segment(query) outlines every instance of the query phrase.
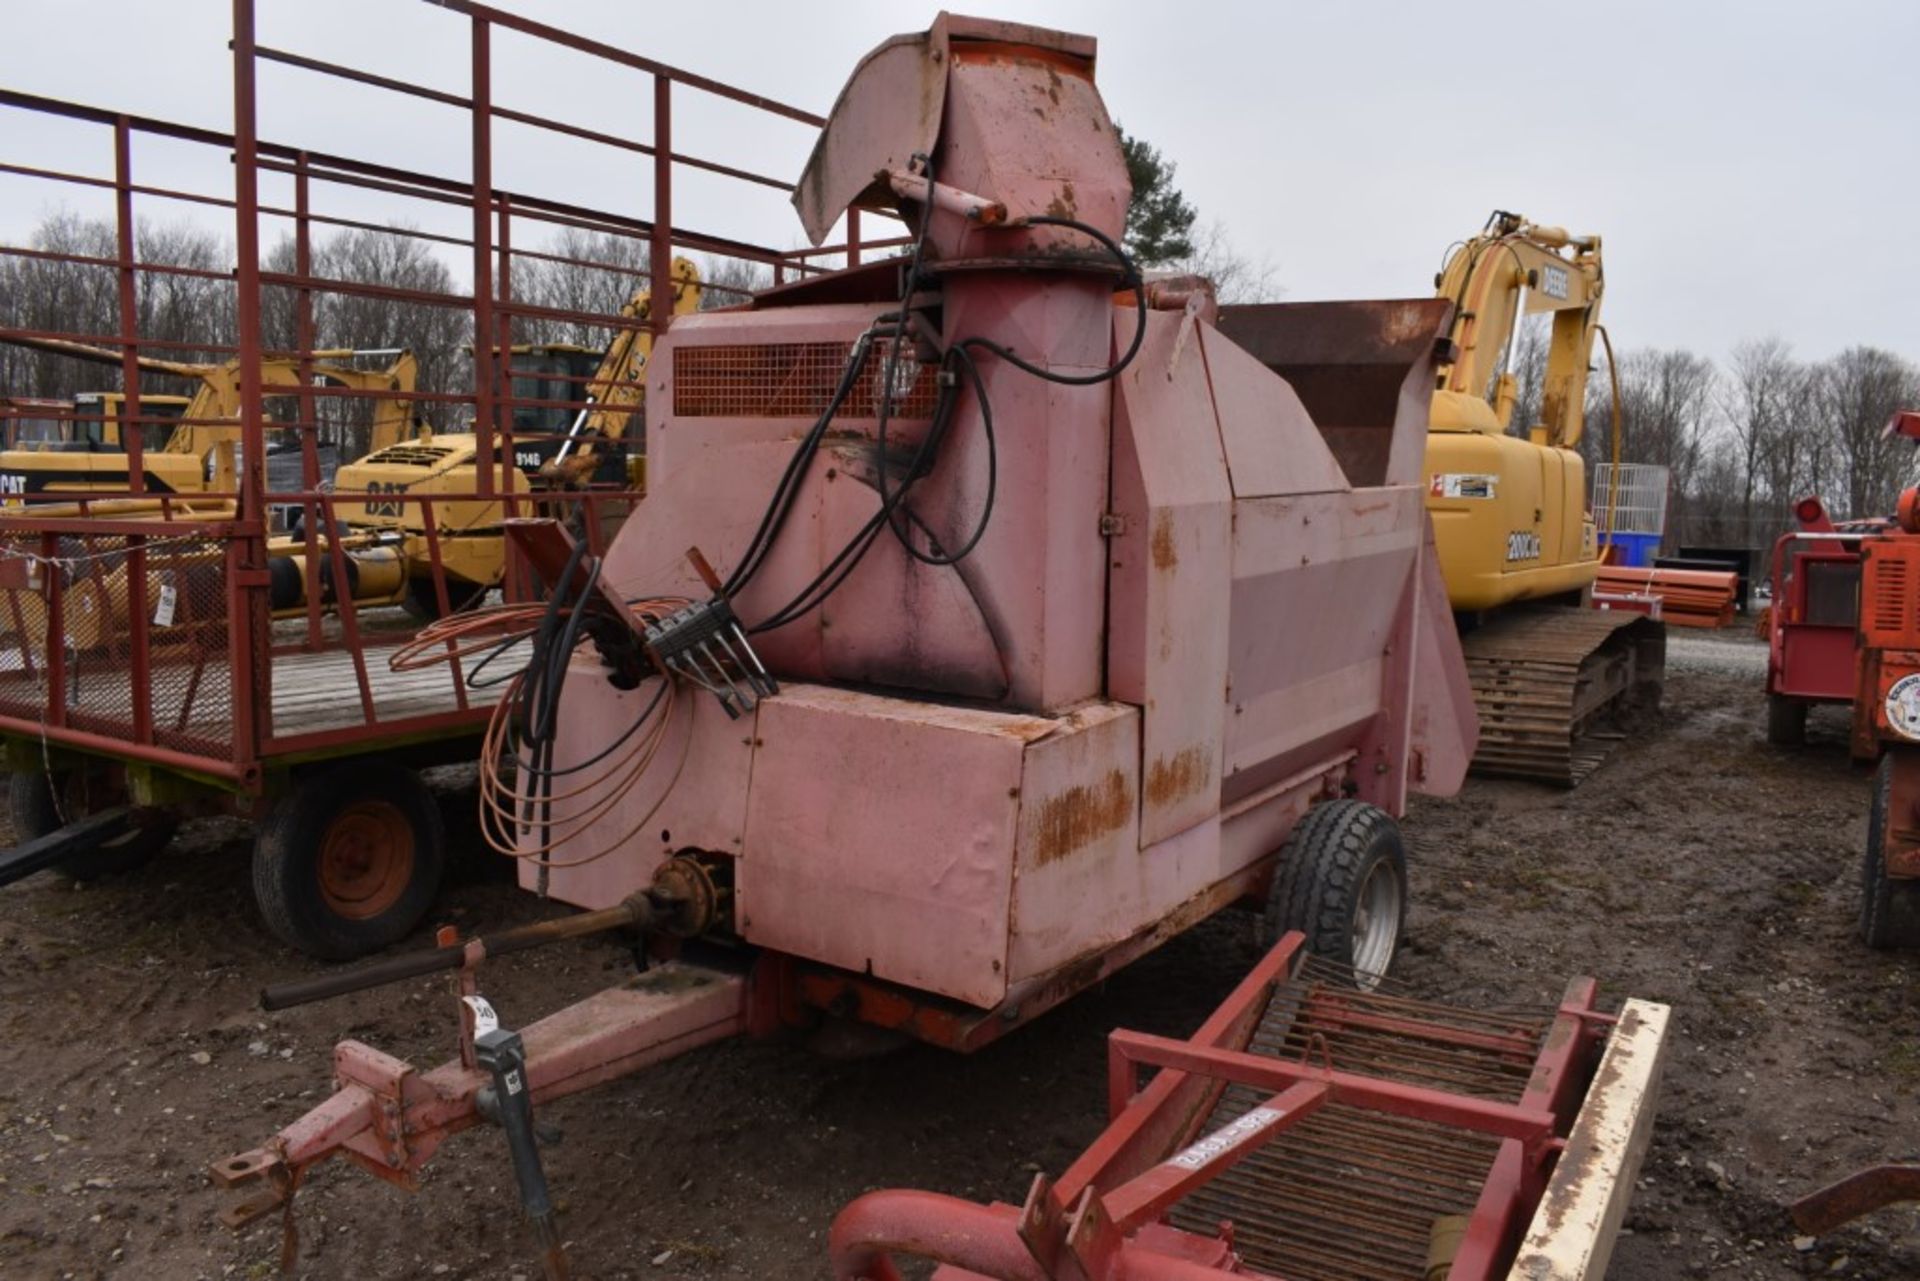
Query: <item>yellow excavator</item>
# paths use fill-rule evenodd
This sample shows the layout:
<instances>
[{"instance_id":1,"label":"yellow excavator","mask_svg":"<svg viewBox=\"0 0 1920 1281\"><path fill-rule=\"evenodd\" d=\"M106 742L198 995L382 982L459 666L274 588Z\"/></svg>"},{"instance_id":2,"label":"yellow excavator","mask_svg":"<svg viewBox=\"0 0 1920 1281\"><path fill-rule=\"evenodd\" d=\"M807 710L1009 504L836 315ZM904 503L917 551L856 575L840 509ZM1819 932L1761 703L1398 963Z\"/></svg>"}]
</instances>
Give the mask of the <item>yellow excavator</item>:
<instances>
[{"instance_id":1,"label":"yellow excavator","mask_svg":"<svg viewBox=\"0 0 1920 1281\"><path fill-rule=\"evenodd\" d=\"M229 501L197 499L193 495L233 490L232 470L240 440L240 362L236 359L216 365L139 357L141 371L198 381L193 397L141 396L141 417L162 416L170 421L143 426L142 484L147 493L181 497L166 508L178 516L217 514L232 507ZM51 518L79 515L81 503L48 501L48 496L124 495L87 501L86 512L96 516L158 518L164 509L160 498L129 498L130 469L121 430L125 393L113 392L97 436L90 430L75 432L73 440L23 445L0 452L0 498L10 507L29 507L35 515ZM407 351L366 352L343 349L314 352L310 370L318 381L354 390L411 393L418 364ZM412 428L409 401L385 398L374 400L371 443L378 450L403 439ZM282 399L298 394L303 362L285 353L272 353L261 358L260 375L267 397ZM118 351L65 340L11 337L5 341L65 356L119 366L123 359ZM343 362L371 356L391 359L385 368L368 371Z\"/></svg>"},{"instance_id":2,"label":"yellow excavator","mask_svg":"<svg viewBox=\"0 0 1920 1281\"><path fill-rule=\"evenodd\" d=\"M0 417L5 419L4 438L0 450L24 449L51 452L112 452L124 449L121 433L126 396L120 391L81 391L70 400L0 397ZM144 424L143 445L158 449L190 402L190 397L166 395L144 395L141 400L142 417L157 420Z\"/></svg>"},{"instance_id":3,"label":"yellow excavator","mask_svg":"<svg viewBox=\"0 0 1920 1281\"><path fill-rule=\"evenodd\" d=\"M1604 285L1600 239L1530 222L1517 214L1496 210L1481 232L1455 248L1435 281L1438 293L1455 304L1452 362L1439 368L1426 455L1428 498L1443 577L1460 628L1482 727L1475 770L1573 784L1593 770L1618 738L1617 716L1629 707L1657 704L1662 677L1665 631L1656 621L1587 607L1600 562L1579 444L1584 429L1586 392ZM1512 434L1517 387L1511 359L1523 316L1550 315L1551 329L1538 421Z\"/></svg>"},{"instance_id":4,"label":"yellow excavator","mask_svg":"<svg viewBox=\"0 0 1920 1281\"><path fill-rule=\"evenodd\" d=\"M621 329L603 355L563 344L512 349L512 395L520 401L585 400L581 410L527 404L515 407L513 460L490 460L495 493L529 494L601 484L644 485L643 458L630 471L624 441L644 397L644 373L652 348L652 331L638 327ZM478 436L469 433L422 433L339 468L334 487L344 493L473 495L480 471ZM336 519L347 528L342 544L352 553L373 548L392 550L408 571L406 583L394 585L385 571L376 578L417 616L430 617L439 612L430 566L423 503L371 498L337 504ZM432 504L451 609L477 601L505 575L504 505L494 498ZM696 311L702 291L697 269L689 259L675 257L672 268L671 315ZM642 287L620 311L623 318L643 323L653 316L653 291ZM577 378L585 359L596 362L582 396Z\"/></svg>"}]
</instances>

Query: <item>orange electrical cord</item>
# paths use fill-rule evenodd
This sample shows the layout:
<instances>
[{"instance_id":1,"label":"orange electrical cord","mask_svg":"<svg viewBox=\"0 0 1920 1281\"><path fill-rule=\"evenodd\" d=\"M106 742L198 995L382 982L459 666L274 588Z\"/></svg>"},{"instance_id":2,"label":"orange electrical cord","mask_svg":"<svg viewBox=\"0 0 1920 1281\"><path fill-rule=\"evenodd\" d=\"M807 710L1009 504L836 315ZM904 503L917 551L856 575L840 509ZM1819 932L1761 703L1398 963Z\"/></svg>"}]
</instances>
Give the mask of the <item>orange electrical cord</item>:
<instances>
[{"instance_id":1,"label":"orange electrical cord","mask_svg":"<svg viewBox=\"0 0 1920 1281\"><path fill-rule=\"evenodd\" d=\"M505 766L511 761L519 775L525 756L514 722L526 676L524 667L512 676L494 707L485 732L480 762L479 819L484 840L497 852L549 868L575 867L600 859L629 843L650 820L683 773L691 740L690 726L672 775L653 804L614 840L591 852L564 859L552 858L555 851L598 823L637 785L657 756L669 732L678 700L678 682L662 671L648 678L666 681L657 711L647 713L650 724L591 778L561 791L527 792L508 779ZM434 620L392 655L388 664L395 671L420 670L435 665L501 654L533 638L547 618L546 602L490 606ZM648 624L690 603L682 597L655 597L627 603L630 611ZM592 794L597 798L555 822L530 823L524 815ZM544 834L537 844L531 840L536 825Z\"/></svg>"}]
</instances>

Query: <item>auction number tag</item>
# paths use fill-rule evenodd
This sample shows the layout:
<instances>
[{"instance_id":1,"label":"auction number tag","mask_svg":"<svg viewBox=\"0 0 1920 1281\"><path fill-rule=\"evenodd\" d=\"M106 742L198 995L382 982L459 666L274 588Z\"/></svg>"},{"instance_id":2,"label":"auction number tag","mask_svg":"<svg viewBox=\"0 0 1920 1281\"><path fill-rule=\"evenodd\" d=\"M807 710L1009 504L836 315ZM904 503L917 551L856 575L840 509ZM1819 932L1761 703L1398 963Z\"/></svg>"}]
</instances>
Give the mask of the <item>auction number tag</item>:
<instances>
[{"instance_id":1,"label":"auction number tag","mask_svg":"<svg viewBox=\"0 0 1920 1281\"><path fill-rule=\"evenodd\" d=\"M177 607L177 590L171 583L160 587L152 624L158 627L169 627L173 624Z\"/></svg>"},{"instance_id":2,"label":"auction number tag","mask_svg":"<svg viewBox=\"0 0 1920 1281\"><path fill-rule=\"evenodd\" d=\"M474 1033L476 1037L497 1030L499 1026L499 1019L493 1007L484 997L477 995L469 995L462 998L472 1012L474 1020Z\"/></svg>"},{"instance_id":3,"label":"auction number tag","mask_svg":"<svg viewBox=\"0 0 1920 1281\"><path fill-rule=\"evenodd\" d=\"M1540 291L1548 296L1558 300L1566 300L1569 295L1569 274L1565 268L1548 265L1543 267L1540 277Z\"/></svg>"}]
</instances>

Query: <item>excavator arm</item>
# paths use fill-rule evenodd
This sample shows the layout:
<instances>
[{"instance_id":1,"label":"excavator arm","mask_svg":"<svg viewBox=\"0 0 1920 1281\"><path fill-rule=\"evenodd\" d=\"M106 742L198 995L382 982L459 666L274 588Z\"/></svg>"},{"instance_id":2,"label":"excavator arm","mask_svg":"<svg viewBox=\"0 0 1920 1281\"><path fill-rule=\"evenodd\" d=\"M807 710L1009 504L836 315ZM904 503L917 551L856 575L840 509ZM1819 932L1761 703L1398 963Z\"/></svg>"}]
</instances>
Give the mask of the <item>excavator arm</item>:
<instances>
[{"instance_id":1,"label":"excavator arm","mask_svg":"<svg viewBox=\"0 0 1920 1281\"><path fill-rule=\"evenodd\" d=\"M598 441L620 441L644 398L646 365L651 355L654 332L648 327L621 328L608 348L586 391L587 405L568 428L566 442L541 469L542 477L570 484L578 483L594 471ZM674 257L671 270L671 315L684 315L697 310L703 290L696 266L686 258ZM622 309L622 317L643 323L653 318L653 294L650 286L637 290Z\"/></svg>"},{"instance_id":2,"label":"excavator arm","mask_svg":"<svg viewBox=\"0 0 1920 1281\"><path fill-rule=\"evenodd\" d=\"M1573 449L1583 434L1585 391L1604 282L1599 236L1572 236L1563 229L1531 223L1517 214L1496 211L1480 234L1455 249L1436 281L1438 293L1456 303L1453 337L1459 357L1441 372L1436 427L1505 432L1510 425L1517 387L1507 359L1522 314L1552 313L1553 322L1539 424L1528 424L1531 434L1543 443ZM1465 399L1486 402L1490 415L1461 402Z\"/></svg>"},{"instance_id":3,"label":"excavator arm","mask_svg":"<svg viewBox=\"0 0 1920 1281\"><path fill-rule=\"evenodd\" d=\"M197 380L199 387L181 416L182 425L172 433L162 452L200 456L224 441L236 440L240 407L240 366L237 359L217 364L173 361L138 355L136 362L141 371ZM411 392L416 384L418 362L409 350L384 353L395 357L385 370L362 370L341 362L377 353L343 348L314 351L309 373L325 382L351 389ZM10 334L3 341L22 347L117 367L123 365L123 355L114 349L62 339ZM410 401L384 398L375 403L371 446L376 450L404 439L411 424ZM269 352L261 359L261 383L268 389L298 388L301 376L301 358L287 352ZM218 425L229 419L234 425Z\"/></svg>"}]
</instances>

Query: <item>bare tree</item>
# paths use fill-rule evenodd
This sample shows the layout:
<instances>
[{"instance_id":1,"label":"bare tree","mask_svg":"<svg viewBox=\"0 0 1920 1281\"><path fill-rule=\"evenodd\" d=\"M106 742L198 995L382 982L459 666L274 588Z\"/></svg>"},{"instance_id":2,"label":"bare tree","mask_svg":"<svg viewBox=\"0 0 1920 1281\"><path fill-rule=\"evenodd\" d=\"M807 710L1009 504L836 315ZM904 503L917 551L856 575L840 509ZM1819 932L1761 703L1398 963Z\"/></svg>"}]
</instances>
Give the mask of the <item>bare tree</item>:
<instances>
[{"instance_id":1,"label":"bare tree","mask_svg":"<svg viewBox=\"0 0 1920 1281\"><path fill-rule=\"evenodd\" d=\"M232 259L229 245L213 233L188 225L142 225L136 228L135 257L139 262L220 274L218 278L159 270L141 270L135 276L135 327L141 338L186 343L231 344L234 332L233 287L225 277ZM117 271L111 266L8 255L0 260L0 326L37 332L66 334L109 346L122 329ZM119 386L118 374L103 365L0 343L0 389L15 394L68 398L78 391ZM118 253L114 224L108 219L86 219L67 211L46 216L29 239L29 248L43 252L112 260ZM209 357L205 350L154 345L143 349L144 356L190 361ZM192 389L178 380L150 374L141 384L150 393L176 393Z\"/></svg>"},{"instance_id":2,"label":"bare tree","mask_svg":"<svg viewBox=\"0 0 1920 1281\"><path fill-rule=\"evenodd\" d=\"M510 280L515 300L559 311L617 314L646 281L650 270L649 245L645 240L609 232L591 232L571 227L562 228L539 252L549 256L517 259ZM526 317L514 321L513 341L523 343L569 343L603 349L613 336L609 328L580 322Z\"/></svg>"},{"instance_id":3,"label":"bare tree","mask_svg":"<svg viewBox=\"0 0 1920 1281\"><path fill-rule=\"evenodd\" d=\"M1235 249L1221 224L1216 221L1207 223L1191 232L1193 252L1170 267L1176 274L1191 274L1205 277L1213 283L1218 300L1223 304L1277 301L1285 293L1277 280L1277 270L1270 261L1249 259Z\"/></svg>"},{"instance_id":4,"label":"bare tree","mask_svg":"<svg viewBox=\"0 0 1920 1281\"><path fill-rule=\"evenodd\" d=\"M740 258L707 256L699 267L704 287L699 304L701 311L733 306L745 301L753 293L767 288L772 284L773 274L770 268L763 264Z\"/></svg>"},{"instance_id":5,"label":"bare tree","mask_svg":"<svg viewBox=\"0 0 1920 1281\"><path fill-rule=\"evenodd\" d=\"M1890 512L1896 495L1914 474L1913 449L1906 440L1884 438L1883 429L1895 411L1920 403L1920 375L1910 363L1885 350L1868 346L1851 347L1820 366L1815 402L1820 429L1837 450L1844 474L1846 514L1859 517Z\"/></svg>"},{"instance_id":6,"label":"bare tree","mask_svg":"<svg viewBox=\"0 0 1920 1281\"><path fill-rule=\"evenodd\" d=\"M1783 431L1792 430L1791 414L1803 403L1806 371L1792 356L1789 344L1776 337L1739 342L1733 349L1729 375L1723 387L1723 412L1737 458L1742 523L1751 531L1755 529L1754 501L1760 490L1766 455Z\"/></svg>"}]
</instances>

